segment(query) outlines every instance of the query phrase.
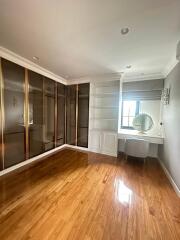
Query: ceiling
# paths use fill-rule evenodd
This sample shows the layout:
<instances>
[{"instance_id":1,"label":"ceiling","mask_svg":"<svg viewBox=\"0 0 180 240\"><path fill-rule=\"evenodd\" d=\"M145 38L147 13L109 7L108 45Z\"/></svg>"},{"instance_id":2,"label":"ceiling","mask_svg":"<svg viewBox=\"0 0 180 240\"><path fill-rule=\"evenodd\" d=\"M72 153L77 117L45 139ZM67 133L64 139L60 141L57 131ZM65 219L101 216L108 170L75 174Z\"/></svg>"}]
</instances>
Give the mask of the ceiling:
<instances>
[{"instance_id":1,"label":"ceiling","mask_svg":"<svg viewBox=\"0 0 180 240\"><path fill-rule=\"evenodd\" d=\"M92 75L121 72L125 71L127 76L132 77L143 75L151 75L162 74L165 70L175 53L177 43L180 38L180 0L66 0L33 0L29 1L19 0L0 0L0 45L32 61L33 56L38 56L40 60L35 62L50 71L58 75L67 79L72 79ZM131 31L126 35L121 35L121 28L128 27ZM131 69L126 69L126 65L132 65Z\"/></svg>"}]
</instances>

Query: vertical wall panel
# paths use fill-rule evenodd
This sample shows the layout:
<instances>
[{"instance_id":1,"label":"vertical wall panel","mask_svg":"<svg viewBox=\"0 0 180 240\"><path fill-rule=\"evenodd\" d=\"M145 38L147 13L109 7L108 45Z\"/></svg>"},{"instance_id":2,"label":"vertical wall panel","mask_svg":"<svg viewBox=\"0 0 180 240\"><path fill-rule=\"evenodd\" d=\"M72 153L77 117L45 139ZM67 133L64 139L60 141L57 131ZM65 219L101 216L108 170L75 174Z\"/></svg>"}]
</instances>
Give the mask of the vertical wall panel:
<instances>
[{"instance_id":1,"label":"vertical wall panel","mask_svg":"<svg viewBox=\"0 0 180 240\"><path fill-rule=\"evenodd\" d=\"M4 59L2 59L2 73L4 85L4 134L3 139L4 137L4 167L6 168L16 164L25 160L25 139L24 116L24 99L25 95L24 93L25 73L25 69L15 64Z\"/></svg>"}]
</instances>

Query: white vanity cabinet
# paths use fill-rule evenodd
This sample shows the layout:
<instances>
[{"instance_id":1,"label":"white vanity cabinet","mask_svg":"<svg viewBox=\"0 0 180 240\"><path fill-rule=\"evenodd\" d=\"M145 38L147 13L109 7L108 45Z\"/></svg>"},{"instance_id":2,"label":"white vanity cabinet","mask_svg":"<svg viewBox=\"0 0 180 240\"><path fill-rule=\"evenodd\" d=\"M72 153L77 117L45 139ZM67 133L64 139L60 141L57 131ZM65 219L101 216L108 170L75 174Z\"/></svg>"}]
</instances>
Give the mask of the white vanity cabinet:
<instances>
[{"instance_id":1,"label":"white vanity cabinet","mask_svg":"<svg viewBox=\"0 0 180 240\"><path fill-rule=\"evenodd\" d=\"M100 153L112 156L117 156L118 142L117 136L118 138L118 136L116 132L109 131L103 130L91 130L90 133L90 147L89 149L94 152Z\"/></svg>"}]
</instances>

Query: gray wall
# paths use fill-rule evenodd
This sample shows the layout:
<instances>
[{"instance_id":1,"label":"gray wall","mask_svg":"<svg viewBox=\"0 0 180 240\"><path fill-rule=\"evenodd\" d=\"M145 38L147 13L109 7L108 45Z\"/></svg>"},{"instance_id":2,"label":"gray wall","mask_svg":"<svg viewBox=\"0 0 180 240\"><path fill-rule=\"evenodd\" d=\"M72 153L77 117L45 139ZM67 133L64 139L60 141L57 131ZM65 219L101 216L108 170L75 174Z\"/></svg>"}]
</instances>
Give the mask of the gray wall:
<instances>
[{"instance_id":1,"label":"gray wall","mask_svg":"<svg viewBox=\"0 0 180 240\"><path fill-rule=\"evenodd\" d=\"M170 101L169 105L164 106L163 111L163 118L164 128L165 138L165 142L163 146L159 147L159 157L161 161L163 161L164 164L167 169L168 170L179 189L180 189L180 64L179 62L176 66L168 76L165 80L165 87L170 87Z\"/></svg>"}]
</instances>

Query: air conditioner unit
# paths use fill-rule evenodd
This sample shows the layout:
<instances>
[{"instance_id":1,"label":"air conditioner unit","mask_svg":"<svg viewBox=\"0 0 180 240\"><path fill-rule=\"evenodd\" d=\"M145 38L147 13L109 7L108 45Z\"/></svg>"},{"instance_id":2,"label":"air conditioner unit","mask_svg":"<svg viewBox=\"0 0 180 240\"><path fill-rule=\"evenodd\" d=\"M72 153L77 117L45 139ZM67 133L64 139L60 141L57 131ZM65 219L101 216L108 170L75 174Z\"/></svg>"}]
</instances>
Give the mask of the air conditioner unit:
<instances>
[{"instance_id":1,"label":"air conditioner unit","mask_svg":"<svg viewBox=\"0 0 180 240\"><path fill-rule=\"evenodd\" d=\"M176 55L176 59L180 61L180 41L179 41L177 46Z\"/></svg>"}]
</instances>

